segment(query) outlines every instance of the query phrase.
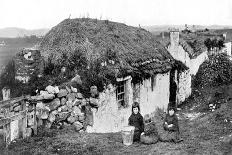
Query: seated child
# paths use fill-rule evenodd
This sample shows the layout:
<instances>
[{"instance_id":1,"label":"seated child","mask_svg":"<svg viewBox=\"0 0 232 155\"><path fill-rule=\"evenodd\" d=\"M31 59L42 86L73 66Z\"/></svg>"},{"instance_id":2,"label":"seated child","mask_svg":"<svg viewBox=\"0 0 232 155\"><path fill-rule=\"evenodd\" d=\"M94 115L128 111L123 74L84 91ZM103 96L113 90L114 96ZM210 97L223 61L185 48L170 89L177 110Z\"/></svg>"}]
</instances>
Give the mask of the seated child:
<instances>
[{"instance_id":1,"label":"seated child","mask_svg":"<svg viewBox=\"0 0 232 155\"><path fill-rule=\"evenodd\" d=\"M164 129L167 133L166 136L167 136L165 140L163 137L163 141L174 141L175 143L178 142L183 141L181 140L179 135L180 135L179 129L178 120L177 116L176 116L174 108L170 107L168 110L168 113L167 113L165 118L164 121L163 125Z\"/></svg>"},{"instance_id":2,"label":"seated child","mask_svg":"<svg viewBox=\"0 0 232 155\"><path fill-rule=\"evenodd\" d=\"M144 133L144 124L142 115L140 113L140 107L138 102L134 102L132 105L132 113L130 117L129 118L129 124L130 126L134 126L135 128L133 140L134 142L136 141L140 141L140 136L143 131Z\"/></svg>"}]
</instances>

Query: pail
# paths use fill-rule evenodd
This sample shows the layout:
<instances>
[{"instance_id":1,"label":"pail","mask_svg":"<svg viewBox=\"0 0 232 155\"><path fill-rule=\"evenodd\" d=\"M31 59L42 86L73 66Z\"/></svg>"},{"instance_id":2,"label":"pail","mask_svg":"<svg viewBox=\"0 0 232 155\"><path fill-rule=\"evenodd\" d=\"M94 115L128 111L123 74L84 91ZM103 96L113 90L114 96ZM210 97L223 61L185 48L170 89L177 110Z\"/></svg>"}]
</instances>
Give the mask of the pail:
<instances>
[{"instance_id":1,"label":"pail","mask_svg":"<svg viewBox=\"0 0 232 155\"><path fill-rule=\"evenodd\" d=\"M123 127L123 128L121 132L123 141L123 144L128 146L132 144L133 143L133 139L135 127L133 126L127 126Z\"/></svg>"}]
</instances>

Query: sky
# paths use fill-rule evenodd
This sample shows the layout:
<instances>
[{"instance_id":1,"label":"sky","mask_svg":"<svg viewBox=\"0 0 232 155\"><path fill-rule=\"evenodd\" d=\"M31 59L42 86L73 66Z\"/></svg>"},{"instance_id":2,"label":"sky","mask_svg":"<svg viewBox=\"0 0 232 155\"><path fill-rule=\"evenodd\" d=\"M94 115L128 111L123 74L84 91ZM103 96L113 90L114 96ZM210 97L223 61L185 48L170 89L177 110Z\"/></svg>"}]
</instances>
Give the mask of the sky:
<instances>
[{"instance_id":1,"label":"sky","mask_svg":"<svg viewBox=\"0 0 232 155\"><path fill-rule=\"evenodd\" d=\"M66 18L73 18L86 17L111 20L124 23L128 25L137 26L166 25L180 25L184 24L205 25L232 25L232 0L0 0L0 28L9 27L19 27L29 29L50 28L56 25Z\"/></svg>"}]
</instances>

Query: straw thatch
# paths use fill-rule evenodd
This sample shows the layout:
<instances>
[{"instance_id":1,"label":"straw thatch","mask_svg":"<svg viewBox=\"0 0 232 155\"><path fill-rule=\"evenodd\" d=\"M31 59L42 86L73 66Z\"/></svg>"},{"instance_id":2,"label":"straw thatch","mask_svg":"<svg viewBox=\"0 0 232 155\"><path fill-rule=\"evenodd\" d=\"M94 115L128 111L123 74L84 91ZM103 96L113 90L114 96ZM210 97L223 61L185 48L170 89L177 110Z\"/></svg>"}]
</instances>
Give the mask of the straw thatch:
<instances>
[{"instance_id":1,"label":"straw thatch","mask_svg":"<svg viewBox=\"0 0 232 155\"><path fill-rule=\"evenodd\" d=\"M69 57L73 53L79 52L84 54L88 64L95 62L105 63L108 68L119 68L119 72L124 74L117 74L123 77L123 75L135 72L142 74L147 71L152 74L157 73L161 73L169 71L174 61L166 49L158 42L154 39L153 35L144 29L128 26L122 23L118 23L106 20L101 20L85 18L81 18L79 19L66 19L50 30L46 35L40 45L41 53L45 58L45 60L52 56L51 63L57 64L61 62L61 59L64 53ZM110 60L114 60L112 64L110 62Z\"/></svg>"}]
</instances>

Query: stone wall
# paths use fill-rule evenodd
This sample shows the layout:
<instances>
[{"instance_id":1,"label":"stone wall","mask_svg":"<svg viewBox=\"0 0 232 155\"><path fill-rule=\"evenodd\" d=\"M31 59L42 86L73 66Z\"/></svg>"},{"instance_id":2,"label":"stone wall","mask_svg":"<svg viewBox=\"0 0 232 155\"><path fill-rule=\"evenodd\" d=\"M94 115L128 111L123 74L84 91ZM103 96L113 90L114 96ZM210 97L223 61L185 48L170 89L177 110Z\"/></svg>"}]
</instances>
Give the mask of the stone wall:
<instances>
[{"instance_id":1,"label":"stone wall","mask_svg":"<svg viewBox=\"0 0 232 155\"><path fill-rule=\"evenodd\" d=\"M179 78L177 93L177 104L179 104L183 102L187 98L191 95L192 90L191 89L191 79L190 70L188 70L190 69L186 70L178 74Z\"/></svg>"}]
</instances>

